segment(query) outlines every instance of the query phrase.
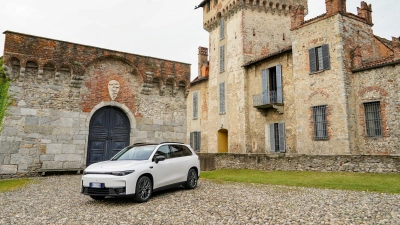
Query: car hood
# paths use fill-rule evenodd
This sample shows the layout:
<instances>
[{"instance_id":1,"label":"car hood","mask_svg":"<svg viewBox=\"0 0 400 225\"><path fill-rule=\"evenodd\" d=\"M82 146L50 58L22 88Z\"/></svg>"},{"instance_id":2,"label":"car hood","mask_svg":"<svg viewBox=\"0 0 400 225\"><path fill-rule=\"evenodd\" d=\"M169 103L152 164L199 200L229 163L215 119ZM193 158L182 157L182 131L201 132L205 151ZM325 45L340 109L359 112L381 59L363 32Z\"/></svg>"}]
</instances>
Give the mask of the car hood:
<instances>
[{"instance_id":1,"label":"car hood","mask_svg":"<svg viewBox=\"0 0 400 225\"><path fill-rule=\"evenodd\" d=\"M107 172L120 171L131 170L135 169L136 166L144 164L148 161L146 160L142 160L138 161L134 160L121 160L119 161L106 161L95 163L89 166L84 170L87 172Z\"/></svg>"}]
</instances>

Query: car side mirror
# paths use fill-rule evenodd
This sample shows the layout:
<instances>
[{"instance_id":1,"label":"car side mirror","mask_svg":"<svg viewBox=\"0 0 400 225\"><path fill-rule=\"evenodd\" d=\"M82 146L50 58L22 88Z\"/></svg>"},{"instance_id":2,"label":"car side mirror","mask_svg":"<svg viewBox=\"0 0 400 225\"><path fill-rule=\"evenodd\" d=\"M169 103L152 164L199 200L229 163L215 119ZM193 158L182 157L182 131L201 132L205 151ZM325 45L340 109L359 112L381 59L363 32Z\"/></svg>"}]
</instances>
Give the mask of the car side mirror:
<instances>
[{"instance_id":1,"label":"car side mirror","mask_svg":"<svg viewBox=\"0 0 400 225\"><path fill-rule=\"evenodd\" d=\"M159 161L163 161L167 158L163 157L165 156L159 155L155 157L155 163L158 163Z\"/></svg>"}]
</instances>

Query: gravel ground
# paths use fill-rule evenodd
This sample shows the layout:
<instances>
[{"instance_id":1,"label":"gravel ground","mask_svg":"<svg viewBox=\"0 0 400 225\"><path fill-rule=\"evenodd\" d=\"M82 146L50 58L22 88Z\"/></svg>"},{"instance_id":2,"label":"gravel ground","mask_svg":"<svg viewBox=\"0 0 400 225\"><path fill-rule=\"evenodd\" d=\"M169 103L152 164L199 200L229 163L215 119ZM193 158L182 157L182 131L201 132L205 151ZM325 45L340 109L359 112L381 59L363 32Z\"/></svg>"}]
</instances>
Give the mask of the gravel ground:
<instances>
[{"instance_id":1,"label":"gravel ground","mask_svg":"<svg viewBox=\"0 0 400 225\"><path fill-rule=\"evenodd\" d=\"M181 188L155 193L148 202L140 204L135 203L128 199L121 199L107 198L101 201L96 201L79 193L80 175L65 175L33 178L37 181L22 189L5 193L0 193L0 224L146 224L273 224L400 224L400 195L330 190L249 184L227 183L219 183L201 179L198 188L191 190Z\"/></svg>"}]
</instances>

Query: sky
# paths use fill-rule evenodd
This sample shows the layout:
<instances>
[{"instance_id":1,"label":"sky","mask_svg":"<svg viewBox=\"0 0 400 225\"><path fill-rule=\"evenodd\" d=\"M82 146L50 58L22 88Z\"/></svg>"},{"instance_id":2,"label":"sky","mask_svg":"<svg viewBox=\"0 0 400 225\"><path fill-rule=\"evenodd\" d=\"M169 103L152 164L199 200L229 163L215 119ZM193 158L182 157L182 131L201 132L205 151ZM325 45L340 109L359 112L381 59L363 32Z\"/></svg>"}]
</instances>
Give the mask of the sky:
<instances>
[{"instance_id":1,"label":"sky","mask_svg":"<svg viewBox=\"0 0 400 225\"><path fill-rule=\"evenodd\" d=\"M202 0L72 0L65 1L59 0L0 0L1 9L0 18L0 56L3 55L5 35L1 33L7 30L22 33L113 50L192 64L191 69L191 81L197 76L198 46L208 47L208 32L202 28L202 8L194 9ZM372 4L373 12L372 16L374 25L373 30L376 35L389 39L393 36L400 37L400 0L366 0L368 4ZM308 14L306 19L310 19L319 15L325 13L325 0L308 0ZM362 0L347 0L347 11L356 14Z\"/></svg>"}]
</instances>

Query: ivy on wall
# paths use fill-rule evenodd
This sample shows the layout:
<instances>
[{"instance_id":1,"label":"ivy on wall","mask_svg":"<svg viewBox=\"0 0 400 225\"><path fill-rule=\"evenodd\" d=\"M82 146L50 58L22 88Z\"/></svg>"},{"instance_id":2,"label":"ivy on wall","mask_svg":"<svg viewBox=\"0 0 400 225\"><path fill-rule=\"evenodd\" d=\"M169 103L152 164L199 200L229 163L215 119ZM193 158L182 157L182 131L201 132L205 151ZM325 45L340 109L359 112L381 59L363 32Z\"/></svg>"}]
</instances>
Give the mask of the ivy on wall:
<instances>
[{"instance_id":1,"label":"ivy on wall","mask_svg":"<svg viewBox=\"0 0 400 225\"><path fill-rule=\"evenodd\" d=\"M0 58L0 130L1 130L3 122L3 119L5 115L6 109L9 104L8 91L9 86L9 82L6 78L5 73L3 67L3 58Z\"/></svg>"}]
</instances>

